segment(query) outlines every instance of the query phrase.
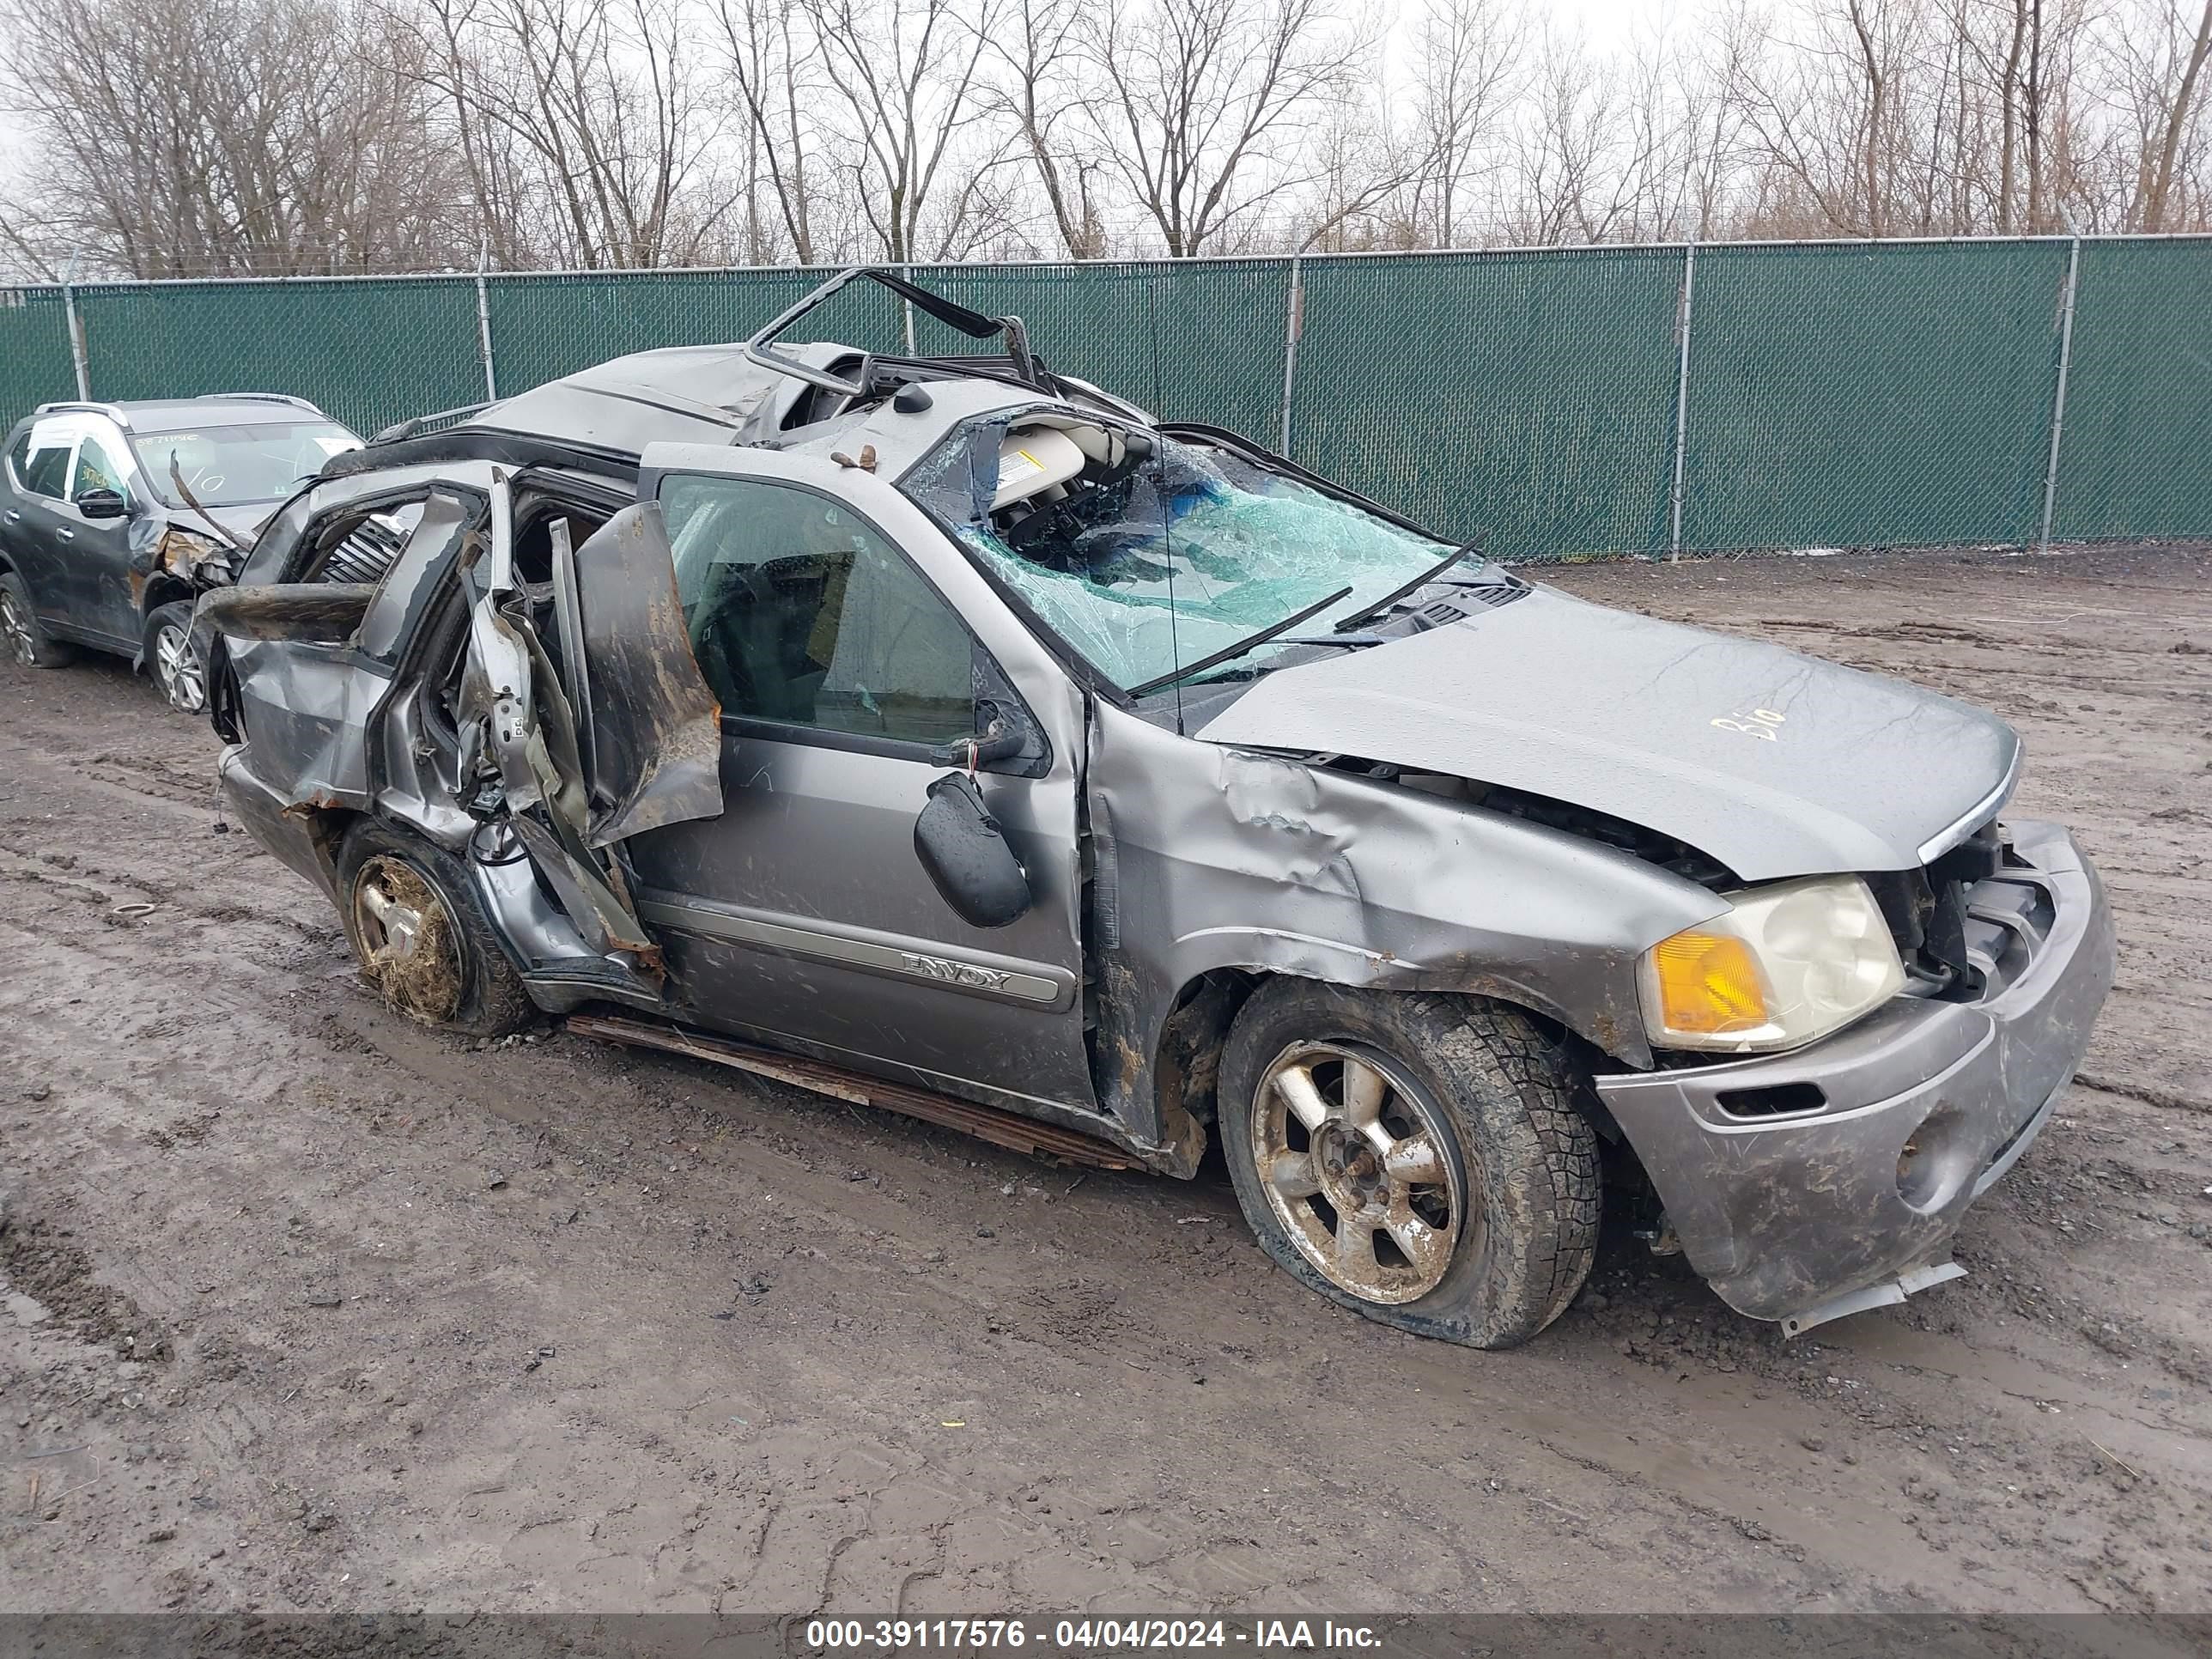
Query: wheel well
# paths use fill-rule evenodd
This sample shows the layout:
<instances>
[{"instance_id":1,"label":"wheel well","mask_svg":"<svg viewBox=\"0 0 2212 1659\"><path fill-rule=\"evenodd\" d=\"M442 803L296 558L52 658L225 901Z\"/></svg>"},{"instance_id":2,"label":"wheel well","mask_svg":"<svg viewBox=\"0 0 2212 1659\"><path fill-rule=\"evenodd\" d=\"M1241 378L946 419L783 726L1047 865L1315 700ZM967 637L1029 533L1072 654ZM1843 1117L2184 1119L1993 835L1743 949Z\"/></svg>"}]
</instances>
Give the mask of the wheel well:
<instances>
[{"instance_id":1,"label":"wheel well","mask_svg":"<svg viewBox=\"0 0 2212 1659\"><path fill-rule=\"evenodd\" d=\"M341 901L343 896L338 894L340 857L344 842L356 823L367 819L370 815L350 808L321 805L305 801L285 809L285 815L304 824L317 863L324 870L330 891Z\"/></svg>"},{"instance_id":2,"label":"wheel well","mask_svg":"<svg viewBox=\"0 0 2212 1659\"><path fill-rule=\"evenodd\" d=\"M1211 1123L1216 1115L1218 1075L1222 1054L1235 1015L1267 975L1243 969L1225 969L1208 971L1192 979L1180 989L1162 1026L1156 1049L1154 1073L1158 1096L1164 1105L1176 1105L1200 1123Z\"/></svg>"},{"instance_id":3,"label":"wheel well","mask_svg":"<svg viewBox=\"0 0 2212 1659\"><path fill-rule=\"evenodd\" d=\"M146 584L143 595L141 611L142 617L149 618L154 611L165 605L174 602L191 603L197 599L197 591L187 583L173 575L161 574L150 578Z\"/></svg>"},{"instance_id":4,"label":"wheel well","mask_svg":"<svg viewBox=\"0 0 2212 1659\"><path fill-rule=\"evenodd\" d=\"M1230 1030L1243 1006L1262 984L1282 975L1227 968L1200 974L1182 987L1161 1029L1154 1068L1162 1103L1177 1105L1201 1123L1212 1123L1217 1114L1219 1066ZM1561 1052L1571 1071L1583 1080L1576 1091L1576 1103L1608 1139L1618 1141L1620 1133L1588 1081L1602 1058L1601 1052L1553 1016L1521 1004L1494 997L1474 999L1498 1003L1524 1018L1547 1042Z\"/></svg>"}]
</instances>

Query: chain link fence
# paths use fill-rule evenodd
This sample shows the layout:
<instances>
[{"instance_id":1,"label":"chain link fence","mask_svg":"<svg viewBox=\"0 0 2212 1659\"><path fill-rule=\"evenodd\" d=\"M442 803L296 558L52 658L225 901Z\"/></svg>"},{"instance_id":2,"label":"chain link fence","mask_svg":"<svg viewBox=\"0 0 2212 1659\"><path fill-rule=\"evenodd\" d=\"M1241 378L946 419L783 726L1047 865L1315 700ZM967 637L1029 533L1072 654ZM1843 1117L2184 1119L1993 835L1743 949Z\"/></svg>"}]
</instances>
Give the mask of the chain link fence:
<instances>
[{"instance_id":1,"label":"chain link fence","mask_svg":"<svg viewBox=\"0 0 2212 1659\"><path fill-rule=\"evenodd\" d=\"M2057 238L1923 242L1701 245L1286 258L914 268L915 278L983 312L1022 316L1046 361L1169 416L1231 426L1451 536L1487 530L1492 553L1525 562L1613 556L2212 536L2212 238ZM71 396L112 401L248 389L302 394L362 430L519 391L614 356L653 346L742 340L825 273L787 269L111 284L0 289L0 419ZM848 290L808 326L872 350L953 353L971 344L872 287Z\"/></svg>"}]
</instances>

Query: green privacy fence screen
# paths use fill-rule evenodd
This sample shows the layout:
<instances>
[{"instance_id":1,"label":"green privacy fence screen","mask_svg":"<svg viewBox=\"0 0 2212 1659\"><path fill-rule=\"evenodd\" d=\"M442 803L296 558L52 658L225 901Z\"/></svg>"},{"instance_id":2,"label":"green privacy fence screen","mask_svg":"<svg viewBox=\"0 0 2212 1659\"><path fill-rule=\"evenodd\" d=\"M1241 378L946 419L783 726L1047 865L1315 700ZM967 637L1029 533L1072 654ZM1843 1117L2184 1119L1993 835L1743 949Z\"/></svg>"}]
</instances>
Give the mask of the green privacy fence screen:
<instances>
[{"instance_id":1,"label":"green privacy fence screen","mask_svg":"<svg viewBox=\"0 0 2212 1659\"><path fill-rule=\"evenodd\" d=\"M1540 557L1666 548L1678 356L1674 338L1681 250L1595 248L1565 260L1547 252L1466 258L1301 260L1304 328L1290 416L1292 457L1456 538L1487 530L1487 550L1510 557Z\"/></svg>"},{"instance_id":2,"label":"green privacy fence screen","mask_svg":"<svg viewBox=\"0 0 2212 1659\"><path fill-rule=\"evenodd\" d=\"M1486 530L1492 551L1516 559L2212 536L2212 237L1604 247L1467 253L915 268L915 279L981 311L1022 316L1046 361L1170 417L1231 426L1452 535ZM0 289L0 420L81 392L102 401L249 389L303 394L362 430L519 391L616 355L659 345L739 340L805 294L824 273L782 269L125 284ZM841 294L805 329L882 351L958 352L970 343L867 284Z\"/></svg>"}]
</instances>

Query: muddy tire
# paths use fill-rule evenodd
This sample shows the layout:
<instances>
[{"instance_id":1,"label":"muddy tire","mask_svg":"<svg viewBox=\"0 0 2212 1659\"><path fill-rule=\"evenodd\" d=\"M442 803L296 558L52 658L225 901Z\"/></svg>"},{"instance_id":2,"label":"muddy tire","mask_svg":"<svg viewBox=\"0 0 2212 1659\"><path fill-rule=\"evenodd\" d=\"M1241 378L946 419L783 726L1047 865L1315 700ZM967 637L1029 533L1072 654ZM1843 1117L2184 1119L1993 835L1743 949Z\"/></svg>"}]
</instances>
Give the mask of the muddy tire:
<instances>
[{"instance_id":1,"label":"muddy tire","mask_svg":"<svg viewBox=\"0 0 2212 1659\"><path fill-rule=\"evenodd\" d=\"M208 702L206 667L191 637L193 605L178 600L157 607L147 618L143 647L144 668L172 711L196 717L205 714Z\"/></svg>"},{"instance_id":2,"label":"muddy tire","mask_svg":"<svg viewBox=\"0 0 2212 1659\"><path fill-rule=\"evenodd\" d=\"M1575 1081L1564 1059L1530 1021L1510 1009L1462 996L1353 990L1290 978L1265 984L1239 1012L1224 1052L1218 1127L1239 1204L1267 1255L1297 1279L1335 1302L1386 1324L1473 1346L1504 1349L1531 1339L1564 1311L1590 1272L1598 1231L1601 1187L1595 1133L1572 1103Z\"/></svg>"},{"instance_id":3,"label":"muddy tire","mask_svg":"<svg viewBox=\"0 0 2212 1659\"><path fill-rule=\"evenodd\" d=\"M520 977L485 920L465 869L451 854L416 837L366 822L350 831L340 853L338 890L341 919L364 976L395 1009L424 1024L469 1036L495 1036L513 1031L530 1018L533 1008Z\"/></svg>"},{"instance_id":4,"label":"muddy tire","mask_svg":"<svg viewBox=\"0 0 2212 1659\"><path fill-rule=\"evenodd\" d=\"M19 577L11 572L0 573L0 656L27 668L52 668L64 666L76 659L76 648L52 638L37 621L27 590Z\"/></svg>"}]
</instances>

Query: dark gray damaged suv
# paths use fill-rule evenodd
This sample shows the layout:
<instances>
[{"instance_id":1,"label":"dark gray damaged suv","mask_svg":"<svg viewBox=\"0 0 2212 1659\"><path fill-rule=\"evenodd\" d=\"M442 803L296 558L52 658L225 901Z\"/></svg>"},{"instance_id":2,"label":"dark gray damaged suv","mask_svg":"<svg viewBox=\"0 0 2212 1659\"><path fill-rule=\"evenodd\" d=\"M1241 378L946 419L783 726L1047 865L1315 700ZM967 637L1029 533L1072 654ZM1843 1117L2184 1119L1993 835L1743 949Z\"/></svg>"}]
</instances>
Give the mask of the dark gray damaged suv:
<instances>
[{"instance_id":1,"label":"dark gray damaged suv","mask_svg":"<svg viewBox=\"0 0 2212 1659\"><path fill-rule=\"evenodd\" d=\"M2021 747L1992 715L1890 679L1580 602L1517 577L1222 429L1167 423L1038 361L1018 319L986 318L884 273L849 273L739 346L644 352L336 458L270 524L234 586L201 602L227 797L268 848L332 896L369 980L417 1018L484 1033L544 1010L595 1036L681 1050L1065 1157L1189 1176L1215 1141L1263 1249L1305 1285L1373 1319L1478 1346L1511 1346L1557 1317L1589 1272L1602 1204L1627 1206L1737 1310L1795 1331L1956 1277L1948 1244L1965 1211L2032 1143L2071 1075L2112 978L2112 929L2097 872L2064 829L2008 817ZM900 358L778 340L798 314L863 274L997 355Z\"/></svg>"},{"instance_id":2,"label":"dark gray damaged suv","mask_svg":"<svg viewBox=\"0 0 2212 1659\"><path fill-rule=\"evenodd\" d=\"M305 400L276 393L233 393L155 401L45 404L18 424L0 447L0 649L27 667L61 666L81 647L122 654L147 668L172 708L198 714L205 707L204 677L189 640L191 608L199 592L230 580L239 557L267 514L334 454L359 446L359 437Z\"/></svg>"}]
</instances>

